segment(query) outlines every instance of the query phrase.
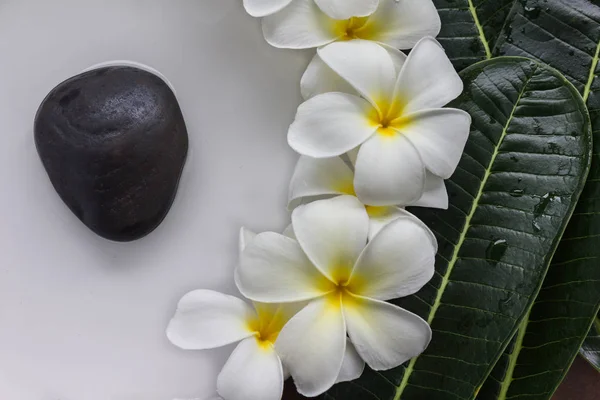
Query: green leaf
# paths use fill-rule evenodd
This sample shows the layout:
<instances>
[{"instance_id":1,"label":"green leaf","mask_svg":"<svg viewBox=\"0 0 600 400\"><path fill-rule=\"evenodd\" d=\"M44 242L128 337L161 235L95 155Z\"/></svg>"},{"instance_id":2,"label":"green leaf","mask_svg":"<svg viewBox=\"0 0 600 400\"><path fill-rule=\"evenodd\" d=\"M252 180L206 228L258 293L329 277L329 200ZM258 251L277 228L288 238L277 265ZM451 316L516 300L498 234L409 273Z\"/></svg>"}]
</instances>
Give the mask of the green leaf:
<instances>
[{"instance_id":1,"label":"green leaf","mask_svg":"<svg viewBox=\"0 0 600 400\"><path fill-rule=\"evenodd\" d=\"M512 7L516 0L433 0L442 21L442 29L437 38L444 48L456 69L460 71L466 67L480 61L491 58L494 44Z\"/></svg>"},{"instance_id":2,"label":"green leaf","mask_svg":"<svg viewBox=\"0 0 600 400\"><path fill-rule=\"evenodd\" d=\"M600 372L600 316L596 316L593 324L580 350L580 354L595 368Z\"/></svg>"},{"instance_id":3,"label":"green leaf","mask_svg":"<svg viewBox=\"0 0 600 400\"><path fill-rule=\"evenodd\" d=\"M590 110L593 131L595 136L592 166L589 178L576 210L553 260L542 289L527 319L523 324L513 345L505 352L482 389L478 398L485 400L512 398L532 400L548 400L560 383L573 361L600 306L600 160L600 82L596 76L599 71L598 61L600 49L600 7L587 0L521 0L514 8L506 23L506 28L496 44L495 54L523 55L534 57L560 69L582 94Z\"/></svg>"},{"instance_id":4,"label":"green leaf","mask_svg":"<svg viewBox=\"0 0 600 400\"><path fill-rule=\"evenodd\" d=\"M538 291L552 256L581 191L588 168L591 148L588 116L578 92L556 71L531 60L520 58L500 58L476 64L461 73L466 91L451 105L470 112L473 121L470 137L457 171L447 183L451 204L449 210L412 210L433 229L439 241L439 251L436 260L436 274L430 283L417 294L396 302L400 306L416 312L431 324L434 338L426 352L406 365L386 372L367 371L358 381L333 387L323 398L345 400L410 400L465 399L472 398L511 338Z\"/></svg>"}]
</instances>

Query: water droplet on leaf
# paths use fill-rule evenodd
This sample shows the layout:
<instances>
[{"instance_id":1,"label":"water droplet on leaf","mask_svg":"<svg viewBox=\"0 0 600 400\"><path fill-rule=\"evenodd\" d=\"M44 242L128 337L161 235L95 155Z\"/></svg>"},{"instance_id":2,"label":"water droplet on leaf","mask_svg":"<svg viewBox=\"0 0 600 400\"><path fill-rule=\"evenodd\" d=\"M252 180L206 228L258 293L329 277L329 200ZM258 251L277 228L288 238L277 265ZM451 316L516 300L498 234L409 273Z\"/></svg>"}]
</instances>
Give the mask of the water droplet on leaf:
<instances>
[{"instance_id":1,"label":"water droplet on leaf","mask_svg":"<svg viewBox=\"0 0 600 400\"><path fill-rule=\"evenodd\" d=\"M534 216L535 218L539 217L544 213L548 206L551 202L554 196L549 193L546 193L541 197L539 202L534 208L533 213L534 211Z\"/></svg>"},{"instance_id":2,"label":"water droplet on leaf","mask_svg":"<svg viewBox=\"0 0 600 400\"><path fill-rule=\"evenodd\" d=\"M531 7L525 6L524 9L524 16L527 18L532 20L538 18L541 12L541 8L539 7Z\"/></svg>"},{"instance_id":3,"label":"water droplet on leaf","mask_svg":"<svg viewBox=\"0 0 600 400\"><path fill-rule=\"evenodd\" d=\"M489 263L493 265L497 265L506 252L508 247L507 241L503 239L499 239L490 243L486 251L486 258Z\"/></svg>"}]
</instances>

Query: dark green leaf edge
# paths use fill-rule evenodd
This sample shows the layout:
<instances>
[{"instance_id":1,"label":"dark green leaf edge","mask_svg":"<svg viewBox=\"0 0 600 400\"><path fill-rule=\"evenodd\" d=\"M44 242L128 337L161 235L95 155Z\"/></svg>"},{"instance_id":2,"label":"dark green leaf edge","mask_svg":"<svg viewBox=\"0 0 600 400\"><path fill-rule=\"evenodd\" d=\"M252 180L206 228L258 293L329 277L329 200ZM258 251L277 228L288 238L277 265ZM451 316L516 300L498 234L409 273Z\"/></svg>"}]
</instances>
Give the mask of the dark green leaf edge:
<instances>
[{"instance_id":1,"label":"dark green leaf edge","mask_svg":"<svg viewBox=\"0 0 600 400\"><path fill-rule=\"evenodd\" d=\"M555 381L551 390L532 398L541 399L547 399L554 393L568 372L577 355L577 348L584 357L592 359L592 365L594 365L594 358L600 369L600 330L595 333L599 336L594 336L597 318L590 320L590 325L592 336L587 339L583 334L577 346L573 345L573 353L571 358L564 364L560 375L556 375ZM527 327L528 321L524 320L519 330L524 335L516 335L514 339L509 352L502 355L503 358L507 358L509 360L502 360L506 367L502 381L501 381L499 397L493 398L503 400L510 389L511 385L506 385L507 380L512 383L512 377L518 362L520 351L520 346L527 333ZM593 91L593 87L599 65L600 51L600 40L596 46L594 54L592 58L586 82L581 89L582 98L587 107L588 100ZM532 3L536 5L529 7L533 12L541 7L539 3L522 0L522 7L513 7L506 21L508 25L512 19L522 8L527 12L527 4ZM507 41L501 36L494 47L493 51L494 55L505 54L505 50L501 48L502 40ZM597 315L600 308L600 298L593 309L593 315ZM487 400L491 397L490 393L481 393L486 397L482 400ZM543 63L551 60L540 60L536 59L536 61ZM586 341L593 343L587 345L593 348L586 348ZM517 38L513 38L509 43L511 43L515 40L519 40L517 34ZM590 3L590 6L597 7L598 5ZM600 122L600 119L595 119L595 122ZM600 154L594 154L595 159ZM551 4L544 3L546 7ZM510 36L510 32L506 33L503 33ZM491 375L498 371L494 370ZM516 49L521 50L517 45ZM596 132L592 130L592 135ZM594 145L598 148L597 144Z\"/></svg>"},{"instance_id":2,"label":"dark green leaf edge","mask_svg":"<svg viewBox=\"0 0 600 400\"><path fill-rule=\"evenodd\" d=\"M529 61L534 62L540 66L553 72L562 79L566 86L570 88L574 98L579 103L587 120L588 153L587 157L587 163L577 191L573 195L573 201L570 206L567 219L565 218L551 249L547 256L546 265L546 272L542 278L545 278L550 264L577 204L577 201L584 188L591 165L592 139L592 130L590 117L585 103L580 93L570 81L566 79L561 72L539 61L523 57L505 56L503 57L495 57L490 60L486 60L473 64L460 72L461 77L483 64L493 62L497 60L512 60ZM516 325L509 337L514 337L520 329L523 323L527 322L530 311L542 287L544 279L542 279L529 301L526 314L521 318L521 322ZM418 357L411 360L403 376L402 382L393 400L400 400L402 392L406 386ZM461 234L461 240L456 247L460 249L462 242L466 236L472 216L477 207L474 205ZM434 305L435 309L431 312L430 317L426 322L431 323L444 292L442 287ZM481 387L495 366L495 362L492 362L477 387ZM488 168L485 177L481 184L478 198L473 202L478 203L478 202L490 173ZM505 136L507 127L512 120L516 107L516 105L512 113L507 122L500 143ZM497 360L501 355L504 350L510 343L509 338L498 354ZM444 279L446 285L448 276L452 271L453 267L448 269ZM456 250L451 261L456 262L457 253ZM490 165L494 163L497 151L491 160ZM517 339L522 341L524 335ZM518 104L520 97L514 104ZM475 391L473 398L478 394ZM516 343L517 347L521 343Z\"/></svg>"},{"instance_id":3,"label":"dark green leaf edge","mask_svg":"<svg viewBox=\"0 0 600 400\"><path fill-rule=\"evenodd\" d=\"M564 206L561 210L561 218L556 223L552 231L552 235L546 238L546 244L543 254L539 254L540 260L536 264L536 279L529 283L528 295L523 299L522 304L519 308L518 315L514 315L512 328L503 329L502 342L496 343L504 343L504 347L494 345L494 355L498 358L518 328L521 319L534 300L534 296L539 290L547 267L559 241L560 235L564 230L568 222L568 218L573 212L577 198L583 188L589 165L590 159L589 155L591 138L589 134L589 118L588 122L588 129L585 129L586 117L581 122L578 132L582 133L583 140L579 144L580 150L577 154L588 162L579 163L578 175L571 175L572 182L568 194L563 197ZM399 392L402 376L397 370L384 373L367 370L364 379L339 386L332 391L323 395L323 399L349 398L368 399L386 399L391 400L393 393L388 393L390 384L396 392L395 398L404 398L404 394ZM530 68L540 68L549 72L561 85L565 89L580 98L578 93L560 73L542 63L521 57L506 57L480 63L494 64L513 60L519 63L526 62ZM475 381L465 382L472 388L468 395L463 389L461 397L456 394L439 388L431 387L425 388L433 391L435 399L459 398L464 399L474 397L477 386ZM514 102L512 109L505 110L507 115L514 114L519 102L513 99L510 103ZM493 362L488 355L485 365L488 369L487 375L491 369ZM478 372L477 377L479 385L485 379L486 375ZM585 117L585 108L580 100L578 108ZM511 121L507 121L502 126L507 130ZM421 387L410 382L409 386L414 389ZM486 168L480 172L478 179L482 179ZM494 147L501 146L496 137ZM420 394L415 397L410 394L408 398L416 398L421 399ZM414 305L418 304L418 299L410 301ZM482 186L480 182L473 187L479 188ZM448 377L453 383L456 378ZM470 195L475 196L477 189ZM477 64L470 68L478 68ZM524 88L528 85L524 82ZM485 160L488 166L489 160Z\"/></svg>"},{"instance_id":4,"label":"dark green leaf edge","mask_svg":"<svg viewBox=\"0 0 600 400\"><path fill-rule=\"evenodd\" d=\"M597 315L595 319L588 335L580 349L580 353L583 358L600 373L600 315Z\"/></svg>"}]
</instances>

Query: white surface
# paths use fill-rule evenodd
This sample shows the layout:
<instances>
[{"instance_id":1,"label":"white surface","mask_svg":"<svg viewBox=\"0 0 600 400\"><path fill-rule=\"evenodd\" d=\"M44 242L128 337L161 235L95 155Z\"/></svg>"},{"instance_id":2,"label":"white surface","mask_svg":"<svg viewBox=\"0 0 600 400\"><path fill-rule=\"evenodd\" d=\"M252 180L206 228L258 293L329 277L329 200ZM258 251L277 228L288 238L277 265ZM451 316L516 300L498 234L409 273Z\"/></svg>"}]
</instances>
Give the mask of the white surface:
<instances>
[{"instance_id":1,"label":"white surface","mask_svg":"<svg viewBox=\"0 0 600 400\"><path fill-rule=\"evenodd\" d=\"M235 293L232 274L236 260L238 229L243 224L255 230L283 229L289 218L285 209L287 186L296 157L286 144L286 132L300 100L298 82L311 54L271 49L262 38L259 21L246 15L239 0L0 0L0 400L170 400L174 398L203 398L214 394L216 376L231 348L205 352L188 352L172 347L163 333L179 298L191 289L208 288ZM55 193L35 151L32 131L33 117L42 99L56 84L96 63L120 59L138 61L160 70L174 85L188 125L191 149L177 198L165 222L151 235L134 243L116 244L97 237L75 218Z\"/></svg>"}]
</instances>

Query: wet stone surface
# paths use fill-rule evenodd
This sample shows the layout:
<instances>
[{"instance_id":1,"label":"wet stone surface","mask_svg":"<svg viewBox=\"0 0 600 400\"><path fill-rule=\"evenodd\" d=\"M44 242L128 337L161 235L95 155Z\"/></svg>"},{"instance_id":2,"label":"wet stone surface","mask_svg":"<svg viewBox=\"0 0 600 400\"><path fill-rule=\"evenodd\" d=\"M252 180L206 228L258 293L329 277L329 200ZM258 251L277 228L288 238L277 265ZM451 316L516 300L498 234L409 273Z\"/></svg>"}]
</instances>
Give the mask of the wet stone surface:
<instances>
[{"instance_id":1,"label":"wet stone surface","mask_svg":"<svg viewBox=\"0 0 600 400\"><path fill-rule=\"evenodd\" d=\"M89 228L102 237L116 241L132 241L147 235L160 224L168 212L174 199L188 150L188 137L184 119L174 93L162 79L141 69L117 66L101 68L80 74L61 83L49 93L42 103L35 118L34 133L37 150L54 188L73 213Z\"/></svg>"}]
</instances>

